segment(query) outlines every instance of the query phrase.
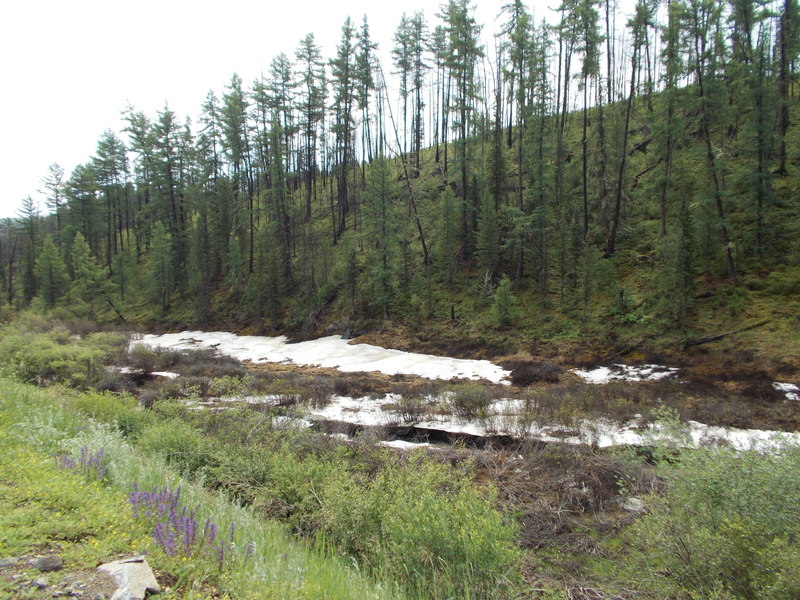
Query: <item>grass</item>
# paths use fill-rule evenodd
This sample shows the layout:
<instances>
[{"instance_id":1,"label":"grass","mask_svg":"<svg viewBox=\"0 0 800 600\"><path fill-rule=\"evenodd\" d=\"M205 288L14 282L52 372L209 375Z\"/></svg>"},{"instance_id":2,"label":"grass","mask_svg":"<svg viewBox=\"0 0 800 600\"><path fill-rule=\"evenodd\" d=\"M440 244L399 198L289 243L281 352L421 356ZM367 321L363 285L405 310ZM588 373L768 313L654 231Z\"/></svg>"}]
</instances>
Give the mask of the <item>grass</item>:
<instances>
[{"instance_id":1,"label":"grass","mask_svg":"<svg viewBox=\"0 0 800 600\"><path fill-rule=\"evenodd\" d=\"M60 544L68 566L93 566L99 562L116 559L116 555L147 549L154 568L170 574L178 583L172 597L189 599L199 587L213 587L232 598L399 598L403 595L394 584L371 578L329 554L323 543L310 545L293 539L282 525L264 520L221 494L207 491L201 483L184 480L157 456L142 455L130 446L115 427L96 423L60 405L58 396L73 396L70 391L42 390L3 379L0 383L0 438L2 445L0 496L4 506L14 507L0 520L0 555L21 555ZM183 489L182 504L202 519L211 518L222 531L229 531L234 522L236 533L228 547L229 558L224 569L217 568L213 559L185 561L180 557L170 556L144 530L145 522L133 520L126 499L133 482L143 490L166 486ZM59 469L50 455L58 451L76 456L77 449L86 447L93 451L103 448L108 459L108 484L83 480L69 470Z\"/></svg>"}]
</instances>

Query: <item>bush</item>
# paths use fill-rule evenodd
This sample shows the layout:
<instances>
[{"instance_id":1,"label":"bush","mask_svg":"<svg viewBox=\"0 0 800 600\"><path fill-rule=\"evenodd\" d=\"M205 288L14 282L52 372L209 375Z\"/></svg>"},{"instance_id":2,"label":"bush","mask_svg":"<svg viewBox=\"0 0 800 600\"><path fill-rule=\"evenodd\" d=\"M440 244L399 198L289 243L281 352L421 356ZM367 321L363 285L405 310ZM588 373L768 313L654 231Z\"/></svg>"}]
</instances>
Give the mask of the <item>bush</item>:
<instances>
[{"instance_id":1,"label":"bush","mask_svg":"<svg viewBox=\"0 0 800 600\"><path fill-rule=\"evenodd\" d=\"M118 429L126 436L136 435L149 426L155 421L155 417L152 413L138 409L136 399L128 395L118 395L107 393L88 392L83 394L77 395L69 403L85 415L103 423L115 423Z\"/></svg>"},{"instance_id":2,"label":"bush","mask_svg":"<svg viewBox=\"0 0 800 600\"><path fill-rule=\"evenodd\" d=\"M180 419L170 419L145 429L138 438L138 446L145 450L160 456L185 475L193 475L204 469L209 468L217 464L214 451L216 446L205 437L201 432Z\"/></svg>"},{"instance_id":3,"label":"bush","mask_svg":"<svg viewBox=\"0 0 800 600\"><path fill-rule=\"evenodd\" d=\"M23 324L4 326L0 340L0 363L16 377L23 381L41 384L62 383L72 387L87 388L97 384L105 373L106 365L114 361L123 351L126 339L122 334L108 333L99 333L91 334L83 338L72 336L65 327L55 326L46 331L37 331L29 329ZM34 323L35 329L40 328Z\"/></svg>"},{"instance_id":4,"label":"bush","mask_svg":"<svg viewBox=\"0 0 800 600\"><path fill-rule=\"evenodd\" d=\"M489 407L493 399L491 390L485 385L469 383L458 387L452 390L448 402L454 414L460 417L468 419L475 418L484 418L487 416Z\"/></svg>"},{"instance_id":5,"label":"bush","mask_svg":"<svg viewBox=\"0 0 800 600\"><path fill-rule=\"evenodd\" d=\"M511 577L518 556L514 549L515 529L492 505L495 498L492 490L480 491L470 486L469 481L445 466L416 455L409 462L383 458L380 470L374 476L341 472L328 479L320 497L323 504L322 526L328 539L382 571L387 571L417 596L431 598L471 597L488 598L498 595Z\"/></svg>"},{"instance_id":6,"label":"bush","mask_svg":"<svg viewBox=\"0 0 800 600\"><path fill-rule=\"evenodd\" d=\"M794 541L800 533L800 449L787 447L778 455L765 456L752 451L738 453L722 448L685 453L674 467L667 492L663 498L651 498L652 512L638 527L637 534L655 549L654 560L667 568L658 572L666 573L690 597L719 597L749 599L796 598L800 587L800 573L797 568L799 552Z\"/></svg>"}]
</instances>

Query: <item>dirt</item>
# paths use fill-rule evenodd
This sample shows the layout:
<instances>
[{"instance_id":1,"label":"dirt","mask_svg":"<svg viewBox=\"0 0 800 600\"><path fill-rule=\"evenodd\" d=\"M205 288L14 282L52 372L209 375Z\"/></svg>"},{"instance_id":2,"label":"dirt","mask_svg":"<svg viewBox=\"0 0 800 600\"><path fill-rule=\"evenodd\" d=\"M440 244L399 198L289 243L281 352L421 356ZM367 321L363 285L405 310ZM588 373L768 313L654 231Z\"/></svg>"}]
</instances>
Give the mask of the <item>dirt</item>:
<instances>
[{"instance_id":1,"label":"dirt","mask_svg":"<svg viewBox=\"0 0 800 600\"><path fill-rule=\"evenodd\" d=\"M0 592L9 594L8 599L41 599L78 597L87 600L98 600L110 598L118 587L110 576L93 568L68 568L42 573L35 569L34 562L44 554L58 553L56 548L51 552L21 556L16 564L0 568ZM113 557L106 562L117 560L122 557Z\"/></svg>"}]
</instances>

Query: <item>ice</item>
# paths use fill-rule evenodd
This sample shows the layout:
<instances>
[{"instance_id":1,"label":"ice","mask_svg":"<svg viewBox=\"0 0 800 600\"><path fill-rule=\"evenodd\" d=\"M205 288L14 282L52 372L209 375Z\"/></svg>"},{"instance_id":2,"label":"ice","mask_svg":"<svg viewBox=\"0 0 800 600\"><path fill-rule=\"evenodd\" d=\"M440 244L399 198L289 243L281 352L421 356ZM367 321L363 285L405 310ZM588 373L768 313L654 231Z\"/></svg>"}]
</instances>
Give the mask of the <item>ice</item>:
<instances>
[{"instance_id":1,"label":"ice","mask_svg":"<svg viewBox=\"0 0 800 600\"><path fill-rule=\"evenodd\" d=\"M488 381L507 384L510 372L486 360L468 360L399 351L366 344L350 344L339 336L332 336L291 344L286 337L242 336L226 332L185 331L180 333L156 335L149 334L133 341L132 344L175 349L216 348L219 352L241 360L257 363L275 362L311 366L335 368L344 372L380 372L388 375L405 374L427 378L448 380L458 378Z\"/></svg>"}]
</instances>

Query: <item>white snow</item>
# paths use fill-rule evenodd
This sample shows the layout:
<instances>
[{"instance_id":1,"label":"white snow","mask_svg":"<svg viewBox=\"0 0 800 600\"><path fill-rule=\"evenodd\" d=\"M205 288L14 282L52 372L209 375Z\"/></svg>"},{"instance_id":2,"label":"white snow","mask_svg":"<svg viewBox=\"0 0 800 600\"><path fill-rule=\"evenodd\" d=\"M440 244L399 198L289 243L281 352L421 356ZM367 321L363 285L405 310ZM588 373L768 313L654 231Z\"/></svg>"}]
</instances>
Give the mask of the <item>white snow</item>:
<instances>
[{"instance_id":1,"label":"white snow","mask_svg":"<svg viewBox=\"0 0 800 600\"><path fill-rule=\"evenodd\" d=\"M793 401L800 401L800 387L794 384L789 383L773 382L773 388L784 393L786 398Z\"/></svg>"},{"instance_id":2,"label":"white snow","mask_svg":"<svg viewBox=\"0 0 800 600\"><path fill-rule=\"evenodd\" d=\"M597 384L605 384L612 380L635 381L657 381L677 374L678 369L652 364L648 364L636 366L620 364L614 364L608 367L603 366L590 370L583 370L575 369L571 371L588 383Z\"/></svg>"},{"instance_id":3,"label":"white snow","mask_svg":"<svg viewBox=\"0 0 800 600\"><path fill-rule=\"evenodd\" d=\"M170 379L174 379L179 377L180 375L177 373L164 371L160 371L158 372L152 372L151 375L153 376L162 377Z\"/></svg>"},{"instance_id":4,"label":"white snow","mask_svg":"<svg viewBox=\"0 0 800 600\"><path fill-rule=\"evenodd\" d=\"M387 411L384 407L397 401L399 396L395 394L388 394L382 398L376 399L367 397L359 398L340 396L333 396L330 401L325 407L317 409L310 409L308 413L311 418L332 421L339 421L362 426L384 426L398 421L399 417L392 411Z\"/></svg>"},{"instance_id":5,"label":"white snow","mask_svg":"<svg viewBox=\"0 0 800 600\"><path fill-rule=\"evenodd\" d=\"M377 445L381 446L403 450L408 450L422 448L434 448L431 444L423 442L411 442L403 440L394 440L390 441L382 441Z\"/></svg>"},{"instance_id":6,"label":"white snow","mask_svg":"<svg viewBox=\"0 0 800 600\"><path fill-rule=\"evenodd\" d=\"M738 451L750 449L765 451L774 449L785 443L800 445L800 433L786 433L776 431L713 426L694 421L683 423L677 431L663 429L659 424L642 424L640 416L624 424L604 419L581 419L570 425L530 422L520 417L524 401L505 399L494 402L488 411L490 415L487 419L466 419L451 415L425 415L424 420L402 422L402 416L386 411L384 407L397 401L398 396L390 394L381 399L336 397L325 408L309 411L309 418L344 422L364 426L384 426L391 423L413 425L419 429L427 429L478 436L502 435L548 442L558 442L570 444L590 444L598 447L623 446L649 446L660 442L681 447L698 447L722 443ZM521 411L514 413L515 408Z\"/></svg>"},{"instance_id":7,"label":"white snow","mask_svg":"<svg viewBox=\"0 0 800 600\"><path fill-rule=\"evenodd\" d=\"M241 336L226 332L185 331L180 333L158 335L148 334L139 339L133 340L132 344L142 344L148 347L160 347L176 349L215 348L221 353L246 361L257 363L273 362L334 368L344 372L379 372L390 375L401 374L416 375L430 379L482 379L497 383L508 383L509 372L486 360L468 360L399 351L366 344L350 344L339 336L331 336L303 342L289 343L287 337Z\"/></svg>"}]
</instances>

